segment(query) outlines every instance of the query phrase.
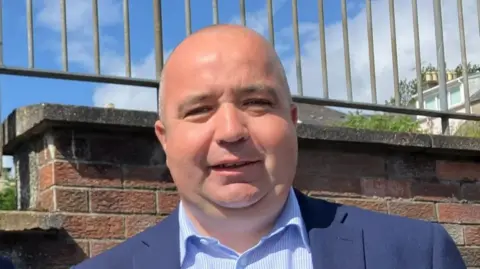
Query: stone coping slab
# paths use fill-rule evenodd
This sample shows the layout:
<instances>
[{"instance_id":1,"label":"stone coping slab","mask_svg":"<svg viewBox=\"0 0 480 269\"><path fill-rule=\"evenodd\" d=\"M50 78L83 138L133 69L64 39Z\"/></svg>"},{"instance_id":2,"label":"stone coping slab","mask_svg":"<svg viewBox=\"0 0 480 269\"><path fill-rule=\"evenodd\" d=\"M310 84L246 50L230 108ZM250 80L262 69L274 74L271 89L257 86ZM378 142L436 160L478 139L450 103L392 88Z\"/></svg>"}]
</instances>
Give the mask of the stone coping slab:
<instances>
[{"instance_id":1,"label":"stone coping slab","mask_svg":"<svg viewBox=\"0 0 480 269\"><path fill-rule=\"evenodd\" d=\"M63 215L59 214L43 212L21 211L0 211L0 232L15 232L30 231L39 230L43 231L54 230L58 230L62 228L64 221L65 217Z\"/></svg>"},{"instance_id":2,"label":"stone coping slab","mask_svg":"<svg viewBox=\"0 0 480 269\"><path fill-rule=\"evenodd\" d=\"M4 122L3 146L5 154L12 154L19 145L34 135L41 134L46 128L57 127L70 127L82 130L116 131L137 132L154 135L153 125L157 118L157 114L153 112L108 108L51 104L43 103L18 108L12 112ZM300 123L297 128L297 132L300 139L350 143L371 144L412 148L427 150L468 151L476 154L480 149L480 139L474 138L410 133L400 133L368 130Z\"/></svg>"}]
</instances>

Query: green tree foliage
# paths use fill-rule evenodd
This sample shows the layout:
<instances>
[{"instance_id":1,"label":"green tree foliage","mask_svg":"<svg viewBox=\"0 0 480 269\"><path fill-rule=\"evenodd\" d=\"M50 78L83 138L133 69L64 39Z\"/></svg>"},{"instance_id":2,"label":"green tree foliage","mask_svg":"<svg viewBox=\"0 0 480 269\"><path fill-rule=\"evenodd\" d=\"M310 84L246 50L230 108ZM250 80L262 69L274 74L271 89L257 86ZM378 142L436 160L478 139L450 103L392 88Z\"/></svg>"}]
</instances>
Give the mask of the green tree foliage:
<instances>
[{"instance_id":1,"label":"green tree foliage","mask_svg":"<svg viewBox=\"0 0 480 269\"><path fill-rule=\"evenodd\" d=\"M406 115L392 115L387 113L379 115L363 115L357 112L347 115L346 120L340 123L340 126L362 129L366 129L399 132L412 132L419 133L423 132L420 127L420 125L413 117ZM412 105L416 102L415 96L418 91L417 79L415 78L410 80L406 79L399 81L399 88L400 106L406 107ZM428 72L434 72L438 69L431 64L421 67L421 87L422 91L427 89L426 74ZM468 63L467 67L468 73L480 72L480 65ZM467 133L471 136L474 132L475 128L470 126L465 126L463 131L459 133ZM463 75L463 68L461 64L453 70L456 74L457 78ZM395 105L395 99L393 97L385 103L388 105ZM478 137L480 137L480 124L477 124L478 128Z\"/></svg>"},{"instance_id":2,"label":"green tree foliage","mask_svg":"<svg viewBox=\"0 0 480 269\"><path fill-rule=\"evenodd\" d=\"M385 131L398 132L413 132L417 133L421 132L420 124L415 120L411 117L406 115L391 115L385 114L363 115L357 112L358 113L350 113L343 122L340 123L340 126L360 129L365 129Z\"/></svg>"},{"instance_id":3,"label":"green tree foliage","mask_svg":"<svg viewBox=\"0 0 480 269\"><path fill-rule=\"evenodd\" d=\"M0 192L0 210L15 210L17 207L16 203L17 203L16 195L16 191L15 184L7 184L7 186L1 191ZM11 183L15 180L11 178L7 173L8 172L4 172L6 177L7 182Z\"/></svg>"},{"instance_id":4,"label":"green tree foliage","mask_svg":"<svg viewBox=\"0 0 480 269\"><path fill-rule=\"evenodd\" d=\"M467 137L480 138L480 122L476 122L471 121L467 122L466 122L459 127L454 134L456 136L462 136Z\"/></svg>"}]
</instances>

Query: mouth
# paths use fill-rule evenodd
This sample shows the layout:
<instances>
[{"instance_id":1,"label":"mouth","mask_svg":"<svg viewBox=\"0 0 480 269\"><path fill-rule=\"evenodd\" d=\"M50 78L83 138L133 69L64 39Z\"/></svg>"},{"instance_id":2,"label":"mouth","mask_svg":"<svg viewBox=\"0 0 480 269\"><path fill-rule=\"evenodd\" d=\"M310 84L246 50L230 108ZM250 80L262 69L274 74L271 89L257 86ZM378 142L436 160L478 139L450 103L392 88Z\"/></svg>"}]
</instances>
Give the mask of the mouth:
<instances>
[{"instance_id":1,"label":"mouth","mask_svg":"<svg viewBox=\"0 0 480 269\"><path fill-rule=\"evenodd\" d=\"M237 169L251 165L261 162L259 161L240 161L242 162L226 163L220 164L211 166L212 169L217 170L233 170Z\"/></svg>"}]
</instances>

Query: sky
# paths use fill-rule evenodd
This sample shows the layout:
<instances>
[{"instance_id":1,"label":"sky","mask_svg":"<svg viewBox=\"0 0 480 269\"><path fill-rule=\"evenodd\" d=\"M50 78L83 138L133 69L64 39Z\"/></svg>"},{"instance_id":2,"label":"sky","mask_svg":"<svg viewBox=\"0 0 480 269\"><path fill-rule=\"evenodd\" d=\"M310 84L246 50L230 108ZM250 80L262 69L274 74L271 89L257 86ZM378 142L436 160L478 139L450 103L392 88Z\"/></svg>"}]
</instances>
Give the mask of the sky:
<instances>
[{"instance_id":1,"label":"sky","mask_svg":"<svg viewBox=\"0 0 480 269\"><path fill-rule=\"evenodd\" d=\"M0 81L0 88L2 93L1 114L2 120L17 107L41 103L96 106L102 107L108 103L114 103L117 108L156 111L155 89L57 80L8 76L2 75ZM317 0L298 0L298 11L304 96L323 97L322 85ZM33 9L35 68L61 70L60 0L35 0ZM369 64L365 0L347 0L353 97L355 101L371 102ZM91 0L67 0L68 50L70 72L94 73ZM130 24L132 71L134 78L154 78L155 72L152 0L130 0ZM125 75L125 64L123 41L123 21L122 0L99 0L101 74L116 75ZM343 100L347 98L344 64L341 12L341 1L325 0L324 11L325 15L328 79L330 98ZM391 51L388 0L372 0L372 7L376 78L379 104L393 95L393 73ZM25 1L3 1L4 65L14 67L27 67L28 63ZM291 0L274 0L275 47L281 58L285 68L292 93L297 94ZM395 1L397 48L400 79L415 77L415 65L411 0ZM184 1L162 1L164 53L166 57L174 47L186 37L184 10ZM456 0L442 0L445 56L448 69L461 63ZM435 36L432 0L418 0L418 7L422 62L436 64ZM463 0L464 18L468 61L480 63L480 39L475 0ZM246 0L247 26L268 37L266 1ZM192 31L197 30L213 23L211 0L195 0L191 2L192 13ZM239 1L218 1L220 23L240 23ZM11 165L11 159L7 157L5 165Z\"/></svg>"}]
</instances>

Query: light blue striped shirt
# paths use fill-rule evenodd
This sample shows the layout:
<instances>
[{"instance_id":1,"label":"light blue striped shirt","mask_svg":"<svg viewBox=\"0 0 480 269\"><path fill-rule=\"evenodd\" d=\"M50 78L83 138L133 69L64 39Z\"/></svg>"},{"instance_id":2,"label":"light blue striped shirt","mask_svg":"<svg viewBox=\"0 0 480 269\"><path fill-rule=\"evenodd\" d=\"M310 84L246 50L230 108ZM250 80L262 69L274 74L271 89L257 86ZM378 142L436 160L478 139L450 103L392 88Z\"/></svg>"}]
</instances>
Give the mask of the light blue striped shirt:
<instances>
[{"instance_id":1,"label":"light blue striped shirt","mask_svg":"<svg viewBox=\"0 0 480 269\"><path fill-rule=\"evenodd\" d=\"M278 269L313 269L309 244L309 240L296 197L292 187L285 206L270 234L262 238L257 245L241 254L236 253L235 251L223 245L213 238L199 235L186 215L181 202L179 209L180 241L180 261L182 269L188 269L193 268L198 269L202 268L209 269Z\"/></svg>"}]
</instances>

